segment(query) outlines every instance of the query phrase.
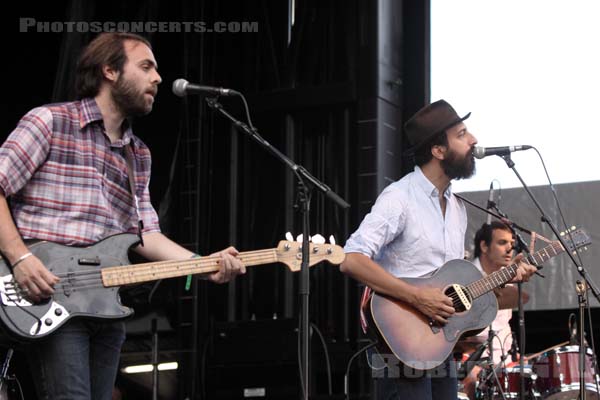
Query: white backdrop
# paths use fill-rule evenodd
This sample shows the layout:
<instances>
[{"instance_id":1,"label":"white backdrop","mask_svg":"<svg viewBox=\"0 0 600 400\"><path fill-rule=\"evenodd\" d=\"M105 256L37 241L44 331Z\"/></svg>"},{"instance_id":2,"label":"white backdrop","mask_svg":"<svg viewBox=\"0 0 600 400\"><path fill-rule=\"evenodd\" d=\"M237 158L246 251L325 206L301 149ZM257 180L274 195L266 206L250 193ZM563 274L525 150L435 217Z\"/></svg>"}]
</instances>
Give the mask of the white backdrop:
<instances>
[{"instance_id":1,"label":"white backdrop","mask_svg":"<svg viewBox=\"0 0 600 400\"><path fill-rule=\"evenodd\" d=\"M452 104L460 115L473 112L466 124L478 139L480 146L533 145L541 152L552 180L557 186L564 211L570 224L583 225L594 239L600 239L600 211L597 206L600 195L600 166L598 149L600 145L600 124L597 117L600 113L600 1L589 0L431 0L431 100L445 99ZM552 238L552 233L539 220L540 216L513 173L501 158L494 156L478 160L476 177L454 183L454 189L484 205L490 183L495 180L494 187L513 188L503 191L502 209L517 222ZM533 295L527 309L576 308L578 303L573 286L579 277L565 254L550 261L544 271L546 279L535 278L528 286ZM540 160L534 150L514 153L512 157L518 170L556 224L560 221L548 187L546 178ZM592 278L600 285L600 243L596 240L583 257ZM473 234L487 218L479 212L470 209L467 248L471 247Z\"/></svg>"},{"instance_id":2,"label":"white backdrop","mask_svg":"<svg viewBox=\"0 0 600 400\"><path fill-rule=\"evenodd\" d=\"M597 150L600 144L600 124L598 120L600 99L600 0L573 0L568 2L553 0L431 0L431 100L447 99L462 116L471 110L472 116L465 122L478 139L480 146L533 145L541 152L554 183L600 180ZM504 188L521 186L500 157L489 157L479 161L477 175L470 180L457 182L454 188L459 191L485 190L495 178ZM534 150L512 154L517 168L529 186L548 184L541 165Z\"/></svg>"}]
</instances>

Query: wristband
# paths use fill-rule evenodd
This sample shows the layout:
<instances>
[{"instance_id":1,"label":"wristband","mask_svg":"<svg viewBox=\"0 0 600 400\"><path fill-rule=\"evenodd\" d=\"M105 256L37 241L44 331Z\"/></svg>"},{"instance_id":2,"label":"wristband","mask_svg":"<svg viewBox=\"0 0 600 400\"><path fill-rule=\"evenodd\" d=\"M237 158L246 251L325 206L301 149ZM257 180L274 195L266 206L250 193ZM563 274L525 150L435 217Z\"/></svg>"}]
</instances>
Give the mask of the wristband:
<instances>
[{"instance_id":1,"label":"wristband","mask_svg":"<svg viewBox=\"0 0 600 400\"><path fill-rule=\"evenodd\" d=\"M190 287L191 287L192 275L187 275L185 286L185 291L189 291ZM193 254L190 258L201 258L201 256L197 254Z\"/></svg>"}]
</instances>

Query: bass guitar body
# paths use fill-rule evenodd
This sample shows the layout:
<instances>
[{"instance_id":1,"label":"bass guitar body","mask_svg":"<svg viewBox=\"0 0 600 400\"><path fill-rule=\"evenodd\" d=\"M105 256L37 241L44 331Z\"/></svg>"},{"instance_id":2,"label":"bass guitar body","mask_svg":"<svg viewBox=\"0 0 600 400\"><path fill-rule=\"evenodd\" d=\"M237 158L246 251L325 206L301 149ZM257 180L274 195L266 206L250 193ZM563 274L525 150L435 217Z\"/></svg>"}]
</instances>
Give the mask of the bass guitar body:
<instances>
[{"instance_id":1,"label":"bass guitar body","mask_svg":"<svg viewBox=\"0 0 600 400\"><path fill-rule=\"evenodd\" d=\"M117 286L105 287L102 283L101 268L111 266L123 266L129 264L128 254L129 248L138 242L138 236L130 234L121 234L109 237L89 247L78 247L66 246L50 242L39 242L30 246L30 251L43 262L52 273L60 277L61 281L55 287L55 293L51 298L36 304L30 303L20 294L20 290L14 283L10 269L4 262L0 262L0 300L0 318L7 332L18 339L28 339L41 338L51 333L73 317L88 317L104 319L126 318L132 314L133 310L121 304Z\"/></svg>"}]
</instances>

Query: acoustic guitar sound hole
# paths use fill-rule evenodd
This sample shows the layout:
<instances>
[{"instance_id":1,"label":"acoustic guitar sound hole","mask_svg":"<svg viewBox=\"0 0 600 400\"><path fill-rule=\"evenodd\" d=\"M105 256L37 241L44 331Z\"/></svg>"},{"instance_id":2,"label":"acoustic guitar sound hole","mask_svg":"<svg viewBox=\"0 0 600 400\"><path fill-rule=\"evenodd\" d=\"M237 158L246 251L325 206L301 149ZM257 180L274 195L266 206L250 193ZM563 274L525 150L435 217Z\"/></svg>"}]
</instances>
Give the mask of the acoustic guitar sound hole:
<instances>
[{"instance_id":1,"label":"acoustic guitar sound hole","mask_svg":"<svg viewBox=\"0 0 600 400\"><path fill-rule=\"evenodd\" d=\"M447 287L444 293L452 299L455 312L463 312L469 309L471 304L472 300L471 296L467 289L463 286L458 285L458 287L452 286Z\"/></svg>"}]
</instances>

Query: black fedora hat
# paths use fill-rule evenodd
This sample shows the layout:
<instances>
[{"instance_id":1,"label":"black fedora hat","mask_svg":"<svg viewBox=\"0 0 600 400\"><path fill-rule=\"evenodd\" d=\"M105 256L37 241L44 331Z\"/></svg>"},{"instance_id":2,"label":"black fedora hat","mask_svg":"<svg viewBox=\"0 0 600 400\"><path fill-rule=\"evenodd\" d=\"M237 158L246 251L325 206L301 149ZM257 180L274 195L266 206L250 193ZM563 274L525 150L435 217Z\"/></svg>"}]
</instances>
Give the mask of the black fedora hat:
<instances>
[{"instance_id":1,"label":"black fedora hat","mask_svg":"<svg viewBox=\"0 0 600 400\"><path fill-rule=\"evenodd\" d=\"M464 117L460 117L451 105L444 100L439 100L424 107L412 116L404 125L405 130L410 146L407 152L412 152L431 139L438 134L467 119L471 113L466 114Z\"/></svg>"}]
</instances>

